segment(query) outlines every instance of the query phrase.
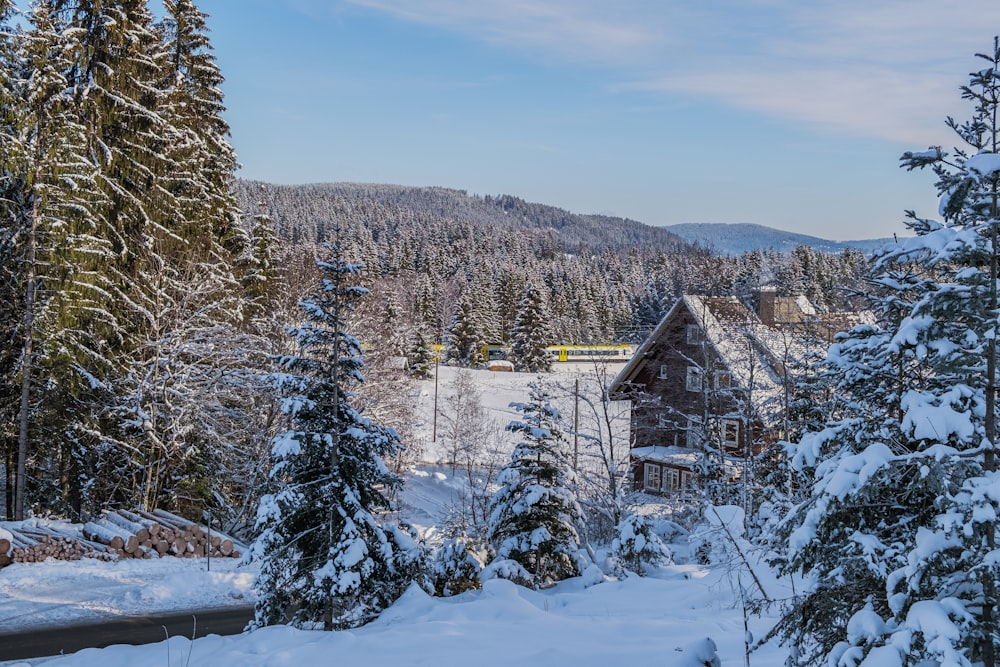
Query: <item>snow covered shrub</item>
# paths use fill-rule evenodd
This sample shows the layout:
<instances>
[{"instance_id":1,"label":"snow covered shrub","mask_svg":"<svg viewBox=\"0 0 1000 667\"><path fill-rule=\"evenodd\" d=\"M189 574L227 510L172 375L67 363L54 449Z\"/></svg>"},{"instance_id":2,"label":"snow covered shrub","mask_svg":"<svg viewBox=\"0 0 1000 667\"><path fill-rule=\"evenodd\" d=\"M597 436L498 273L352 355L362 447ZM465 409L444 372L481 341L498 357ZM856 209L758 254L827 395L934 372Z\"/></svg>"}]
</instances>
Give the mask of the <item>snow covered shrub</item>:
<instances>
[{"instance_id":1,"label":"snow covered shrub","mask_svg":"<svg viewBox=\"0 0 1000 667\"><path fill-rule=\"evenodd\" d=\"M639 575L645 574L648 566L668 565L673 563L672 553L656 533L652 524L644 515L633 514L624 518L618 526L618 536L612 541L612 550L615 558L620 566Z\"/></svg>"},{"instance_id":2,"label":"snow covered shrub","mask_svg":"<svg viewBox=\"0 0 1000 667\"><path fill-rule=\"evenodd\" d=\"M432 564L432 574L434 595L445 597L459 594L468 590L473 590L481 588L480 574L483 568L483 562L474 551L470 550L468 543L464 539L456 538L447 541L436 550Z\"/></svg>"},{"instance_id":3,"label":"snow covered shrub","mask_svg":"<svg viewBox=\"0 0 1000 667\"><path fill-rule=\"evenodd\" d=\"M518 562L512 559L495 559L484 568L480 575L481 581L487 581L493 579L503 579L522 586L532 588L537 587L537 579Z\"/></svg>"},{"instance_id":4,"label":"snow covered shrub","mask_svg":"<svg viewBox=\"0 0 1000 667\"><path fill-rule=\"evenodd\" d=\"M693 643L685 648L682 654L683 658L678 667L721 667L721 661L717 653L717 647L715 641L707 637Z\"/></svg>"},{"instance_id":5,"label":"snow covered shrub","mask_svg":"<svg viewBox=\"0 0 1000 667\"><path fill-rule=\"evenodd\" d=\"M751 546L745 541L744 514L742 508L734 506L708 506L705 511L704 520L698 524L690 537L691 550L695 561L704 565L727 563L734 559L734 541L738 540L746 546Z\"/></svg>"},{"instance_id":6,"label":"snow covered shrub","mask_svg":"<svg viewBox=\"0 0 1000 667\"><path fill-rule=\"evenodd\" d=\"M429 593L433 588L431 577L428 549L420 540L414 527L404 522L397 526L390 523L384 525L387 544L395 555L393 563L396 577L400 580L413 582Z\"/></svg>"}]
</instances>

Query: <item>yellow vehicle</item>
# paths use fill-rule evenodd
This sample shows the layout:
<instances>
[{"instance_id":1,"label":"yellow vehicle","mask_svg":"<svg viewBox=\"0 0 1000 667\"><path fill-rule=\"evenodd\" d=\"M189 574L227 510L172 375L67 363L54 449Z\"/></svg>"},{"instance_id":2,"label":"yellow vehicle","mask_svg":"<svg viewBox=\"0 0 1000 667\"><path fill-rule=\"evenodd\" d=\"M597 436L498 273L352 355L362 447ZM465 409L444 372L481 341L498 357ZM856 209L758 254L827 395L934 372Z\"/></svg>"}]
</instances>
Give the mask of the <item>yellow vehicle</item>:
<instances>
[{"instance_id":1,"label":"yellow vehicle","mask_svg":"<svg viewBox=\"0 0 1000 667\"><path fill-rule=\"evenodd\" d=\"M636 346L627 344L615 345L554 345L546 347L546 352L552 361L561 363L582 362L620 362L624 363L630 360L636 350ZM489 343L481 347L481 353L486 362L509 359L511 350L509 345L501 343Z\"/></svg>"},{"instance_id":2,"label":"yellow vehicle","mask_svg":"<svg viewBox=\"0 0 1000 667\"><path fill-rule=\"evenodd\" d=\"M546 347L547 352L553 361L564 363L579 362L628 362L635 352L637 346L626 344L616 345L555 345Z\"/></svg>"}]
</instances>

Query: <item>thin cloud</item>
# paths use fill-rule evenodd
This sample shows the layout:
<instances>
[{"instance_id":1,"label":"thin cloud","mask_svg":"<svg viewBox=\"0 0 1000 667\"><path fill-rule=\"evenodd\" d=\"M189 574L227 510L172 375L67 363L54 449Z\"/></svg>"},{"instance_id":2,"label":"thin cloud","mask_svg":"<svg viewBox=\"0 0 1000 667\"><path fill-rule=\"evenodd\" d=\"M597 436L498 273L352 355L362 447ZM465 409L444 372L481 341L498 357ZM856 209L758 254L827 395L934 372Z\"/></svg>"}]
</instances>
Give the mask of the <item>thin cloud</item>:
<instances>
[{"instance_id":1,"label":"thin cloud","mask_svg":"<svg viewBox=\"0 0 1000 667\"><path fill-rule=\"evenodd\" d=\"M812 0L734 0L698 4L679 0L485 0L407 0L345 0L334 9L324 0L293 0L298 9L341 11L347 6L378 12L402 21L431 26L504 49L526 53L528 57L559 60L613 69L620 82L611 90L639 90L714 99L724 104L833 131L915 145L952 141L942 122L947 114L962 116L966 110L956 93L965 73L976 67L972 52L987 50L1000 26L1000 4L994 0L967 0L959 5L932 0Z\"/></svg>"},{"instance_id":2,"label":"thin cloud","mask_svg":"<svg viewBox=\"0 0 1000 667\"><path fill-rule=\"evenodd\" d=\"M577 2L566 0L424 0L402 3L391 0L345 0L349 4L383 13L400 20L438 27L499 47L529 50L533 53L593 64L621 64L635 61L638 53L647 52L658 44L663 36L635 19L637 14L628 1L615 4Z\"/></svg>"}]
</instances>

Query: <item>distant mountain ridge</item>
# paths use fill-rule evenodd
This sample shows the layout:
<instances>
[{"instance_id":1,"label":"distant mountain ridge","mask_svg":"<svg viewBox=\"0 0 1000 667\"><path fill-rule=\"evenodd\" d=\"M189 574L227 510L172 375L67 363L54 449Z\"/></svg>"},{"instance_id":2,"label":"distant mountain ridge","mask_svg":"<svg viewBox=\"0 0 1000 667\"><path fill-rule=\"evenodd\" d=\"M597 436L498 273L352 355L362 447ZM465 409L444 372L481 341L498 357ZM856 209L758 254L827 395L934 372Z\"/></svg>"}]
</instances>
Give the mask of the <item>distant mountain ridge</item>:
<instances>
[{"instance_id":1,"label":"distant mountain ridge","mask_svg":"<svg viewBox=\"0 0 1000 667\"><path fill-rule=\"evenodd\" d=\"M808 246L818 251L837 254L847 248L857 249L869 254L894 241L891 237L863 240L834 241L808 235L780 230L756 224L744 223L737 224L717 223L683 223L662 227L691 243L697 243L718 253L732 256L756 249L764 250L771 248L783 253L789 252L798 246Z\"/></svg>"},{"instance_id":2,"label":"distant mountain ridge","mask_svg":"<svg viewBox=\"0 0 1000 667\"><path fill-rule=\"evenodd\" d=\"M507 194L479 196L451 188L344 182L294 185L279 185L239 179L235 184L235 193L244 211L250 216L256 211L261 192L272 208L280 234L305 240L316 240L315 225L336 210L344 212L354 207L376 204L387 209L472 225L477 228L513 230L537 236L550 236L563 252L572 253L611 251L622 252L637 248L653 251L674 252L681 250L694 250L688 242L662 227L653 226L630 219L603 215L573 213L557 207L531 202Z\"/></svg>"}]
</instances>

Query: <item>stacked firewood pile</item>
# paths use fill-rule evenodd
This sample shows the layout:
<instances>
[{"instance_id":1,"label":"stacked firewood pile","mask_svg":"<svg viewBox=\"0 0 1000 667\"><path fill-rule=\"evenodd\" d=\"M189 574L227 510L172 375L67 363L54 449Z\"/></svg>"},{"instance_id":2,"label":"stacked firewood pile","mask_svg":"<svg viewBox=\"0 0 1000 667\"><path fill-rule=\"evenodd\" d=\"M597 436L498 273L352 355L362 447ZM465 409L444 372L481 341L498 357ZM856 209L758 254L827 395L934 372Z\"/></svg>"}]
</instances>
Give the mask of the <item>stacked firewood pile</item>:
<instances>
[{"instance_id":1,"label":"stacked firewood pile","mask_svg":"<svg viewBox=\"0 0 1000 667\"><path fill-rule=\"evenodd\" d=\"M71 560L88 557L110 560L121 558L152 558L166 556L193 558L200 557L235 558L240 556L240 543L227 535L194 523L158 508L152 512L117 510L105 512L102 516L84 524L76 534L51 526L24 524L4 524L0 529L0 567L13 562L41 562L48 558Z\"/></svg>"},{"instance_id":2,"label":"stacked firewood pile","mask_svg":"<svg viewBox=\"0 0 1000 667\"><path fill-rule=\"evenodd\" d=\"M0 568L14 562L41 562L49 558L64 560L77 560L86 557L108 560L114 559L113 554L109 553L104 545L70 535L52 528L36 525L27 525L12 529L0 529Z\"/></svg>"},{"instance_id":3,"label":"stacked firewood pile","mask_svg":"<svg viewBox=\"0 0 1000 667\"><path fill-rule=\"evenodd\" d=\"M99 520L89 522L83 525L83 533L86 538L106 545L114 553L122 557L145 558L170 555L180 557L240 557L238 543L229 536L199 525L160 509L156 509L151 513L140 511L134 513L124 510L109 511L102 515Z\"/></svg>"}]
</instances>

